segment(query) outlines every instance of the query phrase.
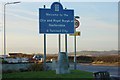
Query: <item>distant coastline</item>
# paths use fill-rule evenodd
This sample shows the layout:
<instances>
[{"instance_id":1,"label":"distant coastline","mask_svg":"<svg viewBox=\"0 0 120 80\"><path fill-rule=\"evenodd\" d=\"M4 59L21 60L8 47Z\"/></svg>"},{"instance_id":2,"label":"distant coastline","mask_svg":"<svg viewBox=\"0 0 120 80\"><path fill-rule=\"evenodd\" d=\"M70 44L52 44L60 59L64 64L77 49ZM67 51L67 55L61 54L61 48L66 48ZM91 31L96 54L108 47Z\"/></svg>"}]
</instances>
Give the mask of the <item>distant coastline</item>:
<instances>
[{"instance_id":1,"label":"distant coastline","mask_svg":"<svg viewBox=\"0 0 120 80\"><path fill-rule=\"evenodd\" d=\"M114 63L101 63L103 64L99 63L79 63L82 65L87 65L100 66L113 66L120 67L120 63L116 63L118 62Z\"/></svg>"}]
</instances>

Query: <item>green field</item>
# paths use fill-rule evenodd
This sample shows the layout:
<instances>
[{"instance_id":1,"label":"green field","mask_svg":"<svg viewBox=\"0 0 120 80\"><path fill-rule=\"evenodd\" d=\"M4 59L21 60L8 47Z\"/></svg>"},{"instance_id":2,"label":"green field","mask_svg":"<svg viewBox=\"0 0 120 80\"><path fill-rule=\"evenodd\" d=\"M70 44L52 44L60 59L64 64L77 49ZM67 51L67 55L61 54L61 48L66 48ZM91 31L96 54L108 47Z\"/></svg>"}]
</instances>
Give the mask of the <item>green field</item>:
<instances>
[{"instance_id":1,"label":"green field","mask_svg":"<svg viewBox=\"0 0 120 80\"><path fill-rule=\"evenodd\" d=\"M56 74L55 71L43 71L29 72L18 72L10 73L6 73L2 75L2 78L93 78L93 73L89 72L82 71L78 70L72 70L70 74Z\"/></svg>"}]
</instances>

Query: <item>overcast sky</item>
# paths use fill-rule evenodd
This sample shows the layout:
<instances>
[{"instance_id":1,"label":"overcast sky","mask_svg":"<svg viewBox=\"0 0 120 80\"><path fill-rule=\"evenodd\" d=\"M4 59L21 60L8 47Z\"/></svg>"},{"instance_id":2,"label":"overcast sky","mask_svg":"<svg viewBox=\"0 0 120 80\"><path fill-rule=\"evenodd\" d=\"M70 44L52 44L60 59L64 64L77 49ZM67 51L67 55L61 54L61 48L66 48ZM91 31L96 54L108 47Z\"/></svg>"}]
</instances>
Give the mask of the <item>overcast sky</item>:
<instances>
[{"instance_id":1,"label":"overcast sky","mask_svg":"<svg viewBox=\"0 0 120 80\"><path fill-rule=\"evenodd\" d=\"M106 2L100 2L102 0L98 0L99 2L95 2L94 0L90 0L93 2L91 2L87 0L81 0L81 2L73 1L75 2L68 2L68 0L61 0L61 4L63 5L63 8L72 9L74 9L74 14L80 16L80 18L79 20L81 24L77 31L81 31L81 36L79 37L77 37L77 51L86 50L117 50L118 48L118 3L117 1L119 0L109 0L111 2L108 2L108 0L104 0ZM38 19L39 15L39 8L42 8L44 4L45 6L46 4L46 8L50 8L51 4L55 1L58 1L56 0L49 0L49 2L45 2L46 0L43 2L24 2L28 0L25 0L23 3L22 0L20 4L15 4L7 5L6 12L6 25L7 45L7 53L12 52L34 53L43 53L43 35L41 34L39 34L39 23ZM58 35L56 34L52 35L47 35L47 53L58 53ZM1 2L0 5L0 54L4 53L3 52L3 8L4 2ZM73 52L74 50L74 38L68 35L68 52ZM61 40L62 38L61 46L62 44L62 50L60 51L65 51L64 48L64 35L62 35ZM1 1L5 1L7 2L11 0L0 0ZM12 0L10 1L14 1L16 0ZM40 0L36 0L38 1Z\"/></svg>"}]
</instances>

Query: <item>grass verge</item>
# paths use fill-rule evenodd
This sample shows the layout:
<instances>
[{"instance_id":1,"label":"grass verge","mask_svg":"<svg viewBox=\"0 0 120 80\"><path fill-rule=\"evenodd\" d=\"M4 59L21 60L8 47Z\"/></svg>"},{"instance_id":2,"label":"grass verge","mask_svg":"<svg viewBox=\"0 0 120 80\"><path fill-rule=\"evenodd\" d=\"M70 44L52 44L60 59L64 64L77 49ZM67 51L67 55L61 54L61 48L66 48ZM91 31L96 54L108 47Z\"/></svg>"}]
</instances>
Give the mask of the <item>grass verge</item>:
<instances>
[{"instance_id":1,"label":"grass verge","mask_svg":"<svg viewBox=\"0 0 120 80\"><path fill-rule=\"evenodd\" d=\"M84 71L76 70L71 70L71 73L67 74L56 74L56 72L54 71L41 71L31 72L33 71L29 72L21 72L7 73L3 74L2 77L3 79L10 78L17 78L15 79L20 78L32 78L30 79L35 78L89 78L93 79L93 73Z\"/></svg>"}]
</instances>

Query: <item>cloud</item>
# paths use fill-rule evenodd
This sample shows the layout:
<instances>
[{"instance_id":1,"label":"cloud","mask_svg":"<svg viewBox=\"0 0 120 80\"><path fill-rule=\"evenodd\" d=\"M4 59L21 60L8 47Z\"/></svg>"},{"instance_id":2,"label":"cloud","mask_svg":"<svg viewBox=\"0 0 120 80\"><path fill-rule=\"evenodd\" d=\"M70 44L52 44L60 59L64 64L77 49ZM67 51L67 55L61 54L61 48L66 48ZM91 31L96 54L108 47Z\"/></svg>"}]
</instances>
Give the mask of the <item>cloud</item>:
<instances>
[{"instance_id":1,"label":"cloud","mask_svg":"<svg viewBox=\"0 0 120 80\"><path fill-rule=\"evenodd\" d=\"M6 15L12 18L17 17L21 19L34 21L37 21L37 19L35 18L33 18L34 15L35 16L33 13L25 11L19 10L17 10L17 11L20 11L18 12L23 11L21 13L25 12L24 13L23 17L19 12L19 14L15 13L11 11L8 13ZM28 17L24 15L29 15ZM12 10L15 12L16 10ZM31 18L30 16L32 16ZM31 13L32 14L30 14L30 13Z\"/></svg>"},{"instance_id":2,"label":"cloud","mask_svg":"<svg viewBox=\"0 0 120 80\"><path fill-rule=\"evenodd\" d=\"M30 11L28 10L27 12L26 10L20 10L20 9L9 9L8 11L12 12L12 13L14 13L14 14L21 14L21 13L25 15L36 16L36 14L39 14L37 12ZM38 16L38 15L37 16Z\"/></svg>"},{"instance_id":3,"label":"cloud","mask_svg":"<svg viewBox=\"0 0 120 80\"><path fill-rule=\"evenodd\" d=\"M3 26L2 28L2 23L0 23L0 31L1 33Z\"/></svg>"},{"instance_id":4,"label":"cloud","mask_svg":"<svg viewBox=\"0 0 120 80\"><path fill-rule=\"evenodd\" d=\"M98 19L102 18L100 17L96 17L92 16L92 17L83 16L81 19L81 25L86 26L88 27L86 28L99 29L106 29L115 30L119 27L118 26L117 22L114 23L111 23L103 20L103 21ZM116 18L111 18L114 19ZM116 20L117 21L117 17Z\"/></svg>"},{"instance_id":5,"label":"cloud","mask_svg":"<svg viewBox=\"0 0 120 80\"><path fill-rule=\"evenodd\" d=\"M27 11L26 10L20 10L20 9L9 9L6 11L6 14L7 16L12 16L13 18L15 17L21 18L26 20L36 21L37 16L40 15L37 12ZM3 9L2 8L0 8L0 17L1 18L0 21L2 21L2 18L3 18ZM15 16L13 17L13 16ZM1 4L0 4L1 5ZM23 14L23 15L22 15ZM31 16L31 17L30 16Z\"/></svg>"},{"instance_id":6,"label":"cloud","mask_svg":"<svg viewBox=\"0 0 120 80\"><path fill-rule=\"evenodd\" d=\"M17 17L25 20L36 21L38 20L31 17L27 17L19 15L20 14L9 13L9 15Z\"/></svg>"},{"instance_id":7,"label":"cloud","mask_svg":"<svg viewBox=\"0 0 120 80\"><path fill-rule=\"evenodd\" d=\"M61 3L62 2L118 2L120 0L82 0L78 1L80 0L73 0L75 1L70 0L72 1L68 0L60 0ZM19 1L26 2L58 2L59 0L21 0ZM3 2L8 2L9 1L10 2L15 1L17 0L0 0Z\"/></svg>"}]
</instances>

